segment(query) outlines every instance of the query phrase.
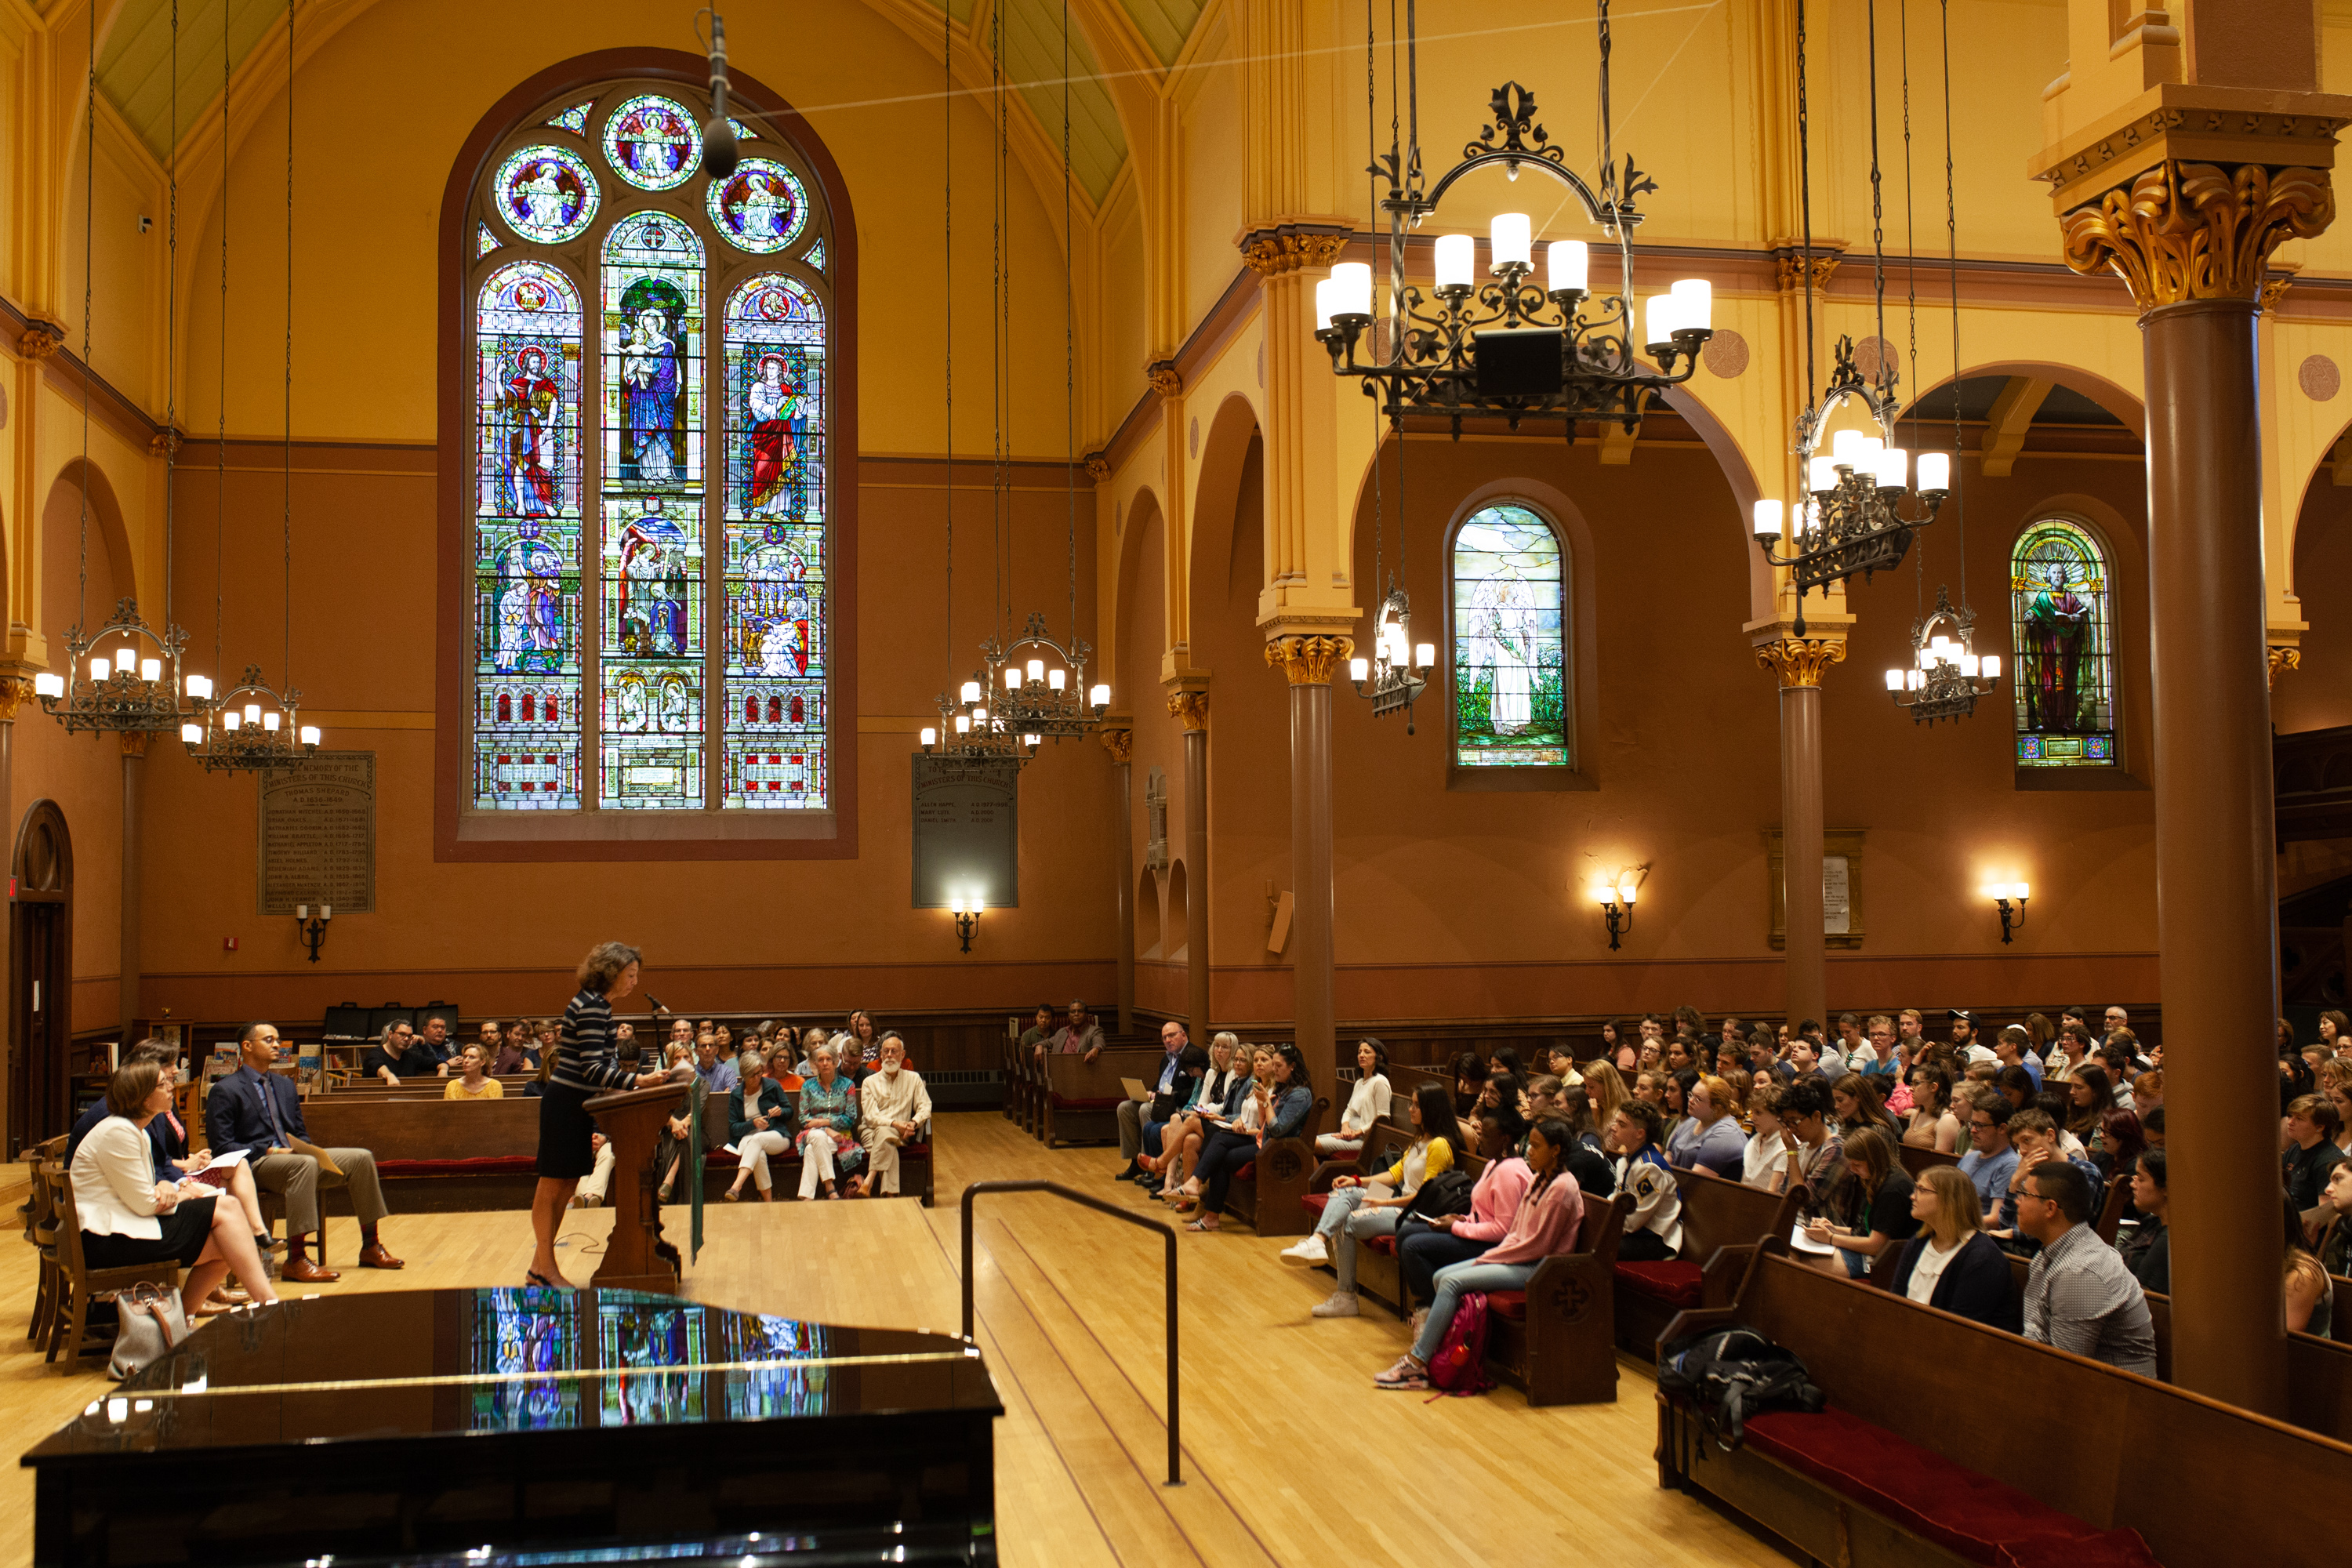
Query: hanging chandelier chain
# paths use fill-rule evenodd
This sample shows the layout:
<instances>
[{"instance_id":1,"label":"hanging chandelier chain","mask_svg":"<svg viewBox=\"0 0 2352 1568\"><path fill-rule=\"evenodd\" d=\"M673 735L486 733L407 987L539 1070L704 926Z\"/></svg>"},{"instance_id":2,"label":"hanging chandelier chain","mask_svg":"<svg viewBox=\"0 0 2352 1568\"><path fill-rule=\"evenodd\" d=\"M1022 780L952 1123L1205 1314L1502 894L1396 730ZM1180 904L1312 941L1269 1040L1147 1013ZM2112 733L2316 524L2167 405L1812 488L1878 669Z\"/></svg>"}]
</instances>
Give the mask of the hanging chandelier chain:
<instances>
[{"instance_id":1,"label":"hanging chandelier chain","mask_svg":"<svg viewBox=\"0 0 2352 1568\"><path fill-rule=\"evenodd\" d=\"M1070 638L1074 646L1077 640L1076 524L1076 479L1077 459L1075 395L1074 276L1075 234L1072 226L1071 92L1068 4L1062 0L1063 186L1065 266L1066 428L1066 482L1067 497L1067 561Z\"/></svg>"},{"instance_id":2,"label":"hanging chandelier chain","mask_svg":"<svg viewBox=\"0 0 2352 1568\"><path fill-rule=\"evenodd\" d=\"M942 135L943 219L942 279L945 404L945 478L942 489L946 556L945 563L946 608L943 628L950 673L955 655L953 626L954 502L953 300L955 278L952 258L952 190L953 26L951 6L942 5Z\"/></svg>"},{"instance_id":3,"label":"hanging chandelier chain","mask_svg":"<svg viewBox=\"0 0 2352 1568\"><path fill-rule=\"evenodd\" d=\"M163 620L168 635L174 630L172 618L174 563L175 474L178 435L176 410L177 365L176 308L176 260L178 213L177 164L180 132L177 115L177 64L179 32L179 0L171 0L169 67L172 78L169 103L172 152L167 172L167 328L164 525L164 594Z\"/></svg>"},{"instance_id":4,"label":"hanging chandelier chain","mask_svg":"<svg viewBox=\"0 0 2352 1568\"><path fill-rule=\"evenodd\" d=\"M1377 43L1376 0L1366 0L1367 27L1366 88L1367 91L1367 151L1377 147ZM1371 411L1373 432L1373 483L1376 558L1374 582L1376 593L1381 590L1384 565L1383 539L1383 502L1380 456L1381 416L1376 401ZM1380 168L1376 155L1367 166L1370 220L1376 226L1380 212ZM1393 85L1394 74L1391 69L1391 154L1396 152ZM1394 2L1391 5L1393 32Z\"/></svg>"},{"instance_id":5,"label":"hanging chandelier chain","mask_svg":"<svg viewBox=\"0 0 2352 1568\"><path fill-rule=\"evenodd\" d=\"M222 179L220 198L222 214L218 285L219 289L216 417L215 577L215 641L213 668L216 675L224 668L221 660L225 623L224 542L226 525L226 434L230 184L229 179L231 61L228 7L222 6L222 68L221 121Z\"/></svg>"},{"instance_id":6,"label":"hanging chandelier chain","mask_svg":"<svg viewBox=\"0 0 2352 1568\"><path fill-rule=\"evenodd\" d=\"M1818 384L1812 298L1813 268L1810 196L1810 121L1807 69L1807 23L1806 0L1796 0L1796 60L1801 242L1800 267L1805 322L1806 363L1806 385L1809 396Z\"/></svg>"},{"instance_id":7,"label":"hanging chandelier chain","mask_svg":"<svg viewBox=\"0 0 2352 1568\"><path fill-rule=\"evenodd\" d=\"M1959 331L1959 294L1952 123L1949 27L1949 0L1939 0L1942 26L1942 81L1944 104L1948 249L1950 275L1952 353L1953 356L1954 500L1962 605L1968 605L1965 535L1965 493L1960 459L1961 421L1959 385L1962 370Z\"/></svg>"},{"instance_id":8,"label":"hanging chandelier chain","mask_svg":"<svg viewBox=\"0 0 2352 1568\"><path fill-rule=\"evenodd\" d=\"M79 555L77 624L71 642L79 639L89 626L87 600L89 458L90 381L92 374L92 315L95 100L97 91L95 59L95 26L97 6L90 6L88 76L86 80L84 258L85 262L84 316L80 374L82 398L82 461L77 487L79 495Z\"/></svg>"},{"instance_id":9,"label":"hanging chandelier chain","mask_svg":"<svg viewBox=\"0 0 2352 1568\"><path fill-rule=\"evenodd\" d=\"M1871 155L1870 173L1874 229L1874 333L1882 350L1877 353L1876 379L1883 397L1890 395L1898 378L1892 373L1885 349L1885 270L1879 103L1879 67L1876 37L1876 0L1866 0L1866 33L1869 56L1868 84L1869 125Z\"/></svg>"},{"instance_id":10,"label":"hanging chandelier chain","mask_svg":"<svg viewBox=\"0 0 2352 1568\"><path fill-rule=\"evenodd\" d=\"M283 480L281 517L282 574L285 594L280 677L290 693L291 554L290 494L291 490L291 400L294 331L294 279L295 108L294 98L296 0L289 0L287 21L287 139L285 227L285 331L282 453Z\"/></svg>"}]
</instances>

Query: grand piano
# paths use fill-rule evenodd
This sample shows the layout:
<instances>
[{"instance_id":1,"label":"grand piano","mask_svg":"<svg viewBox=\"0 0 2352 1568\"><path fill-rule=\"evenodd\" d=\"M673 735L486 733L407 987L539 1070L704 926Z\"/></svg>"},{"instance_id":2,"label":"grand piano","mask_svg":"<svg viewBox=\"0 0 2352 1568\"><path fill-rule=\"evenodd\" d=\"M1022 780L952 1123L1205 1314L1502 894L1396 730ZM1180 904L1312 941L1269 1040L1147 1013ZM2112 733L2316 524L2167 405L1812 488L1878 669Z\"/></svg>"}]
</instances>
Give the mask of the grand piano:
<instances>
[{"instance_id":1,"label":"grand piano","mask_svg":"<svg viewBox=\"0 0 2352 1568\"><path fill-rule=\"evenodd\" d=\"M35 1563L45 1565L451 1563L726 1560L734 1568L832 1562L993 1563L992 1424L1003 1409L979 1352L950 1335L827 1325L629 1290L525 1288L387 1292L294 1300L224 1315L23 1456L37 1474Z\"/></svg>"}]
</instances>

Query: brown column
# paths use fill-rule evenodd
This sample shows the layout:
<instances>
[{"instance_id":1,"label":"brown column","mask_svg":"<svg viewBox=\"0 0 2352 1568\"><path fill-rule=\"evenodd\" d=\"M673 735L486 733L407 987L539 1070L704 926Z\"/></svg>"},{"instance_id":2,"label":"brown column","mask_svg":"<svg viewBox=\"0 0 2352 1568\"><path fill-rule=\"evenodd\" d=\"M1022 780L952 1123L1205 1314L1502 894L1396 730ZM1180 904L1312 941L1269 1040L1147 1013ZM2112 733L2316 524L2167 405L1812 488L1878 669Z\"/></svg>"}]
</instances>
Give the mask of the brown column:
<instances>
[{"instance_id":1,"label":"brown column","mask_svg":"<svg viewBox=\"0 0 2352 1568\"><path fill-rule=\"evenodd\" d=\"M1846 647L1842 639L1782 637L1757 648L1759 663L1778 674L1780 687L1782 826L1786 1015L1792 1023L1809 1019L1827 1023L1826 952L1822 893L1823 816L1821 677L1827 664L1843 661Z\"/></svg>"},{"instance_id":2,"label":"brown column","mask_svg":"<svg viewBox=\"0 0 2352 1568\"><path fill-rule=\"evenodd\" d=\"M2284 1415L2287 1384L2279 1276L2277 1113L2272 1026L2279 1007L2276 871L2252 300L2195 300L2158 308L2142 317L2149 422L2150 582L2158 932L2166 1035L2179 1046L2168 1055L2168 1152L2196 1177L2179 1188L2173 1209L2174 1377L2184 1386L2255 1410Z\"/></svg>"},{"instance_id":3,"label":"brown column","mask_svg":"<svg viewBox=\"0 0 2352 1568\"><path fill-rule=\"evenodd\" d=\"M1187 1030L1204 1042L1213 1027L1210 978L1209 861L1207 762L1209 697L1207 690L1181 690L1170 695L1169 709L1183 724L1185 840L1184 860L1187 875Z\"/></svg>"},{"instance_id":4,"label":"brown column","mask_svg":"<svg viewBox=\"0 0 2352 1568\"><path fill-rule=\"evenodd\" d=\"M1115 815L1115 856L1117 928L1117 1011L1118 1034L1129 1035L1134 1032L1135 972L1135 892L1132 805L1132 731L1126 729L1105 729L1098 737L1114 760L1117 808Z\"/></svg>"},{"instance_id":5,"label":"brown column","mask_svg":"<svg viewBox=\"0 0 2352 1568\"><path fill-rule=\"evenodd\" d=\"M1267 662L1283 669L1289 683L1292 858L1294 910L1290 939L1294 976L1294 1036L1318 1092L1328 1093L1335 1081L1334 924L1335 910L1332 867L1331 677L1353 648L1350 637L1316 635L1277 637L1266 644Z\"/></svg>"},{"instance_id":6,"label":"brown column","mask_svg":"<svg viewBox=\"0 0 2352 1568\"><path fill-rule=\"evenodd\" d=\"M2192 1391L2277 1417L2285 1415L2287 1377L2279 1267L2280 1184L2273 1047L2278 1002L2274 810L2271 761L2255 314L2269 251L2282 240L2321 233L2334 210L2324 163L2345 100L2314 100L2338 117L2322 120L2284 100L2228 121L2235 140L2209 145L2238 158L2266 141L2284 154L2279 163L2209 163L2201 112L2153 121L2132 170L2088 179L2079 171L2099 167L2062 148L2052 153L2065 260L2079 272L2112 268L2128 283L2141 313L2147 391L2154 773L2161 993L2168 1039L2168 1151L2185 1173L2172 1208L2173 1379Z\"/></svg>"},{"instance_id":7,"label":"brown column","mask_svg":"<svg viewBox=\"0 0 2352 1568\"><path fill-rule=\"evenodd\" d=\"M142 822L143 768L149 735L142 730L121 732L122 791L119 1011L121 1049L126 1055L137 1037L134 1022L138 1015L141 985L141 870L142 856Z\"/></svg>"},{"instance_id":8,"label":"brown column","mask_svg":"<svg viewBox=\"0 0 2352 1568\"><path fill-rule=\"evenodd\" d=\"M0 674L0 856L13 858L16 832L16 815L13 808L13 746L16 716L20 703L32 699L30 680L12 674ZM0 922L0 1109L14 1104L13 1084L7 1080L18 1058L18 1043L13 1037L12 985L13 934ZM12 1153L26 1141L26 1129L9 1128L5 1145ZM0 868L0 877L9 874L7 868Z\"/></svg>"}]
</instances>

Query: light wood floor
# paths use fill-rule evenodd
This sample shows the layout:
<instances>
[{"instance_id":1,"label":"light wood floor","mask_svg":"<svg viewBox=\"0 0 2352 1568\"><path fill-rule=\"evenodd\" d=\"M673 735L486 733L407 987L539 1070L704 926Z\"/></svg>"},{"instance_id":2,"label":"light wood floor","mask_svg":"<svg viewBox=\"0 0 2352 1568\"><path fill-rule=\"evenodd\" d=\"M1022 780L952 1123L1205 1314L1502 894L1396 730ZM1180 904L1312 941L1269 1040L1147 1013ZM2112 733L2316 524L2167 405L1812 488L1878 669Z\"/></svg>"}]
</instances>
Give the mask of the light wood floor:
<instances>
[{"instance_id":1,"label":"light wood floor","mask_svg":"<svg viewBox=\"0 0 2352 1568\"><path fill-rule=\"evenodd\" d=\"M979 1341L1007 1408L997 1439L999 1542L1011 1568L1345 1563L1424 1568L1433 1561L1534 1561L1637 1550L1663 1565L1782 1563L1788 1559L1707 1506L1655 1487L1652 1382L1626 1363L1615 1405L1529 1409L1516 1390L1442 1401L1375 1390L1370 1380L1405 1346L1402 1326L1374 1310L1356 1320L1313 1321L1307 1310L1328 1291L1328 1276L1285 1267L1275 1255L1283 1243L1247 1231L1180 1237L1184 1487L1167 1489L1160 1240L1045 1194L982 1197L975 1236ZM960 1193L973 1180L1043 1177L1157 1213L1132 1186L1110 1182L1110 1150L1046 1150L992 1112L941 1116L938 1209L908 1202L712 1205L686 1293L719 1305L844 1322L960 1331ZM517 1212L394 1217L383 1235L409 1267L397 1274L353 1269L354 1226L334 1222L336 1291L520 1283L530 1249L528 1215ZM29 1447L108 1386L100 1369L68 1377L24 1345L36 1275L29 1247L0 1239L0 1419ZM12 1468L0 1482L0 1565L30 1560L31 1472ZM566 1226L569 1273L584 1282L610 1212L579 1211Z\"/></svg>"}]
</instances>

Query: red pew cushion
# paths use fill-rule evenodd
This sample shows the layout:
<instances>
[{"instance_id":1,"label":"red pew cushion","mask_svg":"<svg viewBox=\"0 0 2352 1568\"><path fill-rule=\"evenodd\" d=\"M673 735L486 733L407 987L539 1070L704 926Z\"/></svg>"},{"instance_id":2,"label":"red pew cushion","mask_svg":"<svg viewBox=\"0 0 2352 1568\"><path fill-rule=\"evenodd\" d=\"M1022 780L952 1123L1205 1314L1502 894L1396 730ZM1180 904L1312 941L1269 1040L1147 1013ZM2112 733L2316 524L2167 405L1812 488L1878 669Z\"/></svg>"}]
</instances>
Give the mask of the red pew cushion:
<instances>
[{"instance_id":1,"label":"red pew cushion","mask_svg":"<svg viewBox=\"0 0 2352 1568\"><path fill-rule=\"evenodd\" d=\"M1748 1447L1875 1510L1968 1561L2004 1568L2159 1568L2139 1533L2128 1528L2105 1531L1849 1414L1833 1408L1816 1413L1769 1411L1749 1417L1745 1424Z\"/></svg>"},{"instance_id":2,"label":"red pew cushion","mask_svg":"<svg viewBox=\"0 0 2352 1568\"><path fill-rule=\"evenodd\" d=\"M1319 1217L1328 1207L1329 1201L1329 1194L1311 1194L1304 1196L1301 1201L1303 1205Z\"/></svg>"},{"instance_id":3,"label":"red pew cushion","mask_svg":"<svg viewBox=\"0 0 2352 1568\"><path fill-rule=\"evenodd\" d=\"M1253 1160L1234 1173L1233 1180L1236 1181L1254 1180L1255 1171L1255 1161Z\"/></svg>"},{"instance_id":4,"label":"red pew cushion","mask_svg":"<svg viewBox=\"0 0 2352 1568\"><path fill-rule=\"evenodd\" d=\"M1487 1293L1488 1310L1496 1316L1517 1322L1525 1322L1527 1314L1526 1310L1527 1298L1524 1289Z\"/></svg>"},{"instance_id":5,"label":"red pew cushion","mask_svg":"<svg viewBox=\"0 0 2352 1568\"><path fill-rule=\"evenodd\" d=\"M385 1176L439 1176L485 1174L536 1171L536 1155L508 1155L444 1160L385 1159L377 1161L378 1174Z\"/></svg>"},{"instance_id":6,"label":"red pew cushion","mask_svg":"<svg viewBox=\"0 0 2352 1568\"><path fill-rule=\"evenodd\" d=\"M1617 1262L1615 1275L1634 1291L1681 1308L1697 1308L1702 1302L1704 1273L1698 1264L1669 1259L1656 1262Z\"/></svg>"}]
</instances>

